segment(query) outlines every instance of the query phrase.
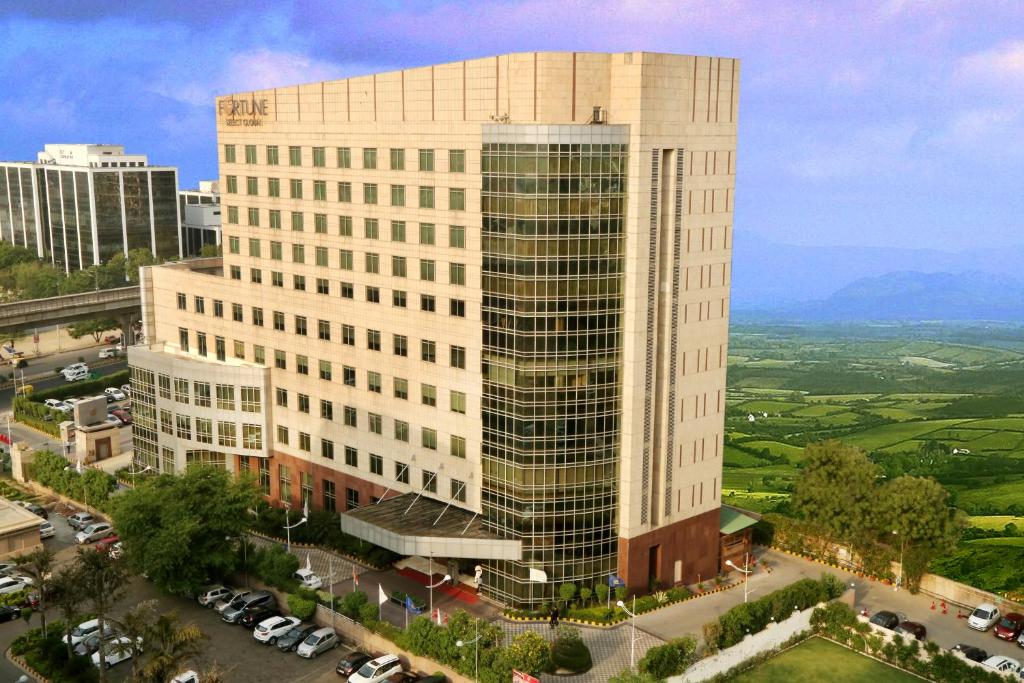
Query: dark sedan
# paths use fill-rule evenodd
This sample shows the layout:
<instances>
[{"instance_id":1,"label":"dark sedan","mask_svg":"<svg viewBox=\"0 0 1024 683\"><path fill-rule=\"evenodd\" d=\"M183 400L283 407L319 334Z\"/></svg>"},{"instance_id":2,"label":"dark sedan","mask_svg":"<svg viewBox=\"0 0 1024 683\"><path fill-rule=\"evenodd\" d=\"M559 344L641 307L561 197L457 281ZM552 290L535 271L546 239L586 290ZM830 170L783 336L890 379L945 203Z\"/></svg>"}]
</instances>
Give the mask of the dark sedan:
<instances>
[{"instance_id":1,"label":"dark sedan","mask_svg":"<svg viewBox=\"0 0 1024 683\"><path fill-rule=\"evenodd\" d=\"M18 607L8 606L0 606L0 622L7 622L17 620L21 616L21 611Z\"/></svg>"},{"instance_id":2,"label":"dark sedan","mask_svg":"<svg viewBox=\"0 0 1024 683\"><path fill-rule=\"evenodd\" d=\"M924 641L926 638L927 631L925 626L919 623L910 621L902 621L896 629L893 629L898 633L907 634L919 641Z\"/></svg>"},{"instance_id":3,"label":"dark sedan","mask_svg":"<svg viewBox=\"0 0 1024 683\"><path fill-rule=\"evenodd\" d=\"M282 651L289 651L294 652L302 641L310 634L319 627L314 624L299 624L290 629L286 634L278 638L276 644L277 648Z\"/></svg>"},{"instance_id":4,"label":"dark sedan","mask_svg":"<svg viewBox=\"0 0 1024 683\"><path fill-rule=\"evenodd\" d=\"M48 519L48 511L44 508L36 504L32 503L28 503L24 508L41 518Z\"/></svg>"},{"instance_id":5,"label":"dark sedan","mask_svg":"<svg viewBox=\"0 0 1024 683\"><path fill-rule=\"evenodd\" d=\"M358 651L354 651L345 655L338 663L336 667L336 674L344 676L350 676L357 671L364 664L372 659L371 655Z\"/></svg>"},{"instance_id":6,"label":"dark sedan","mask_svg":"<svg viewBox=\"0 0 1024 683\"><path fill-rule=\"evenodd\" d=\"M870 623L884 628L889 630L893 630L900 624L901 620L897 614L889 611L879 611L870 618Z\"/></svg>"},{"instance_id":7,"label":"dark sedan","mask_svg":"<svg viewBox=\"0 0 1024 683\"><path fill-rule=\"evenodd\" d=\"M988 658L988 653L983 649L967 644L961 643L953 647L951 651L960 655L969 660L976 662L982 662Z\"/></svg>"},{"instance_id":8,"label":"dark sedan","mask_svg":"<svg viewBox=\"0 0 1024 683\"><path fill-rule=\"evenodd\" d=\"M244 612L237 622L247 628L253 630L263 621L272 617L281 616L281 612L277 608L262 606L257 606Z\"/></svg>"}]
</instances>

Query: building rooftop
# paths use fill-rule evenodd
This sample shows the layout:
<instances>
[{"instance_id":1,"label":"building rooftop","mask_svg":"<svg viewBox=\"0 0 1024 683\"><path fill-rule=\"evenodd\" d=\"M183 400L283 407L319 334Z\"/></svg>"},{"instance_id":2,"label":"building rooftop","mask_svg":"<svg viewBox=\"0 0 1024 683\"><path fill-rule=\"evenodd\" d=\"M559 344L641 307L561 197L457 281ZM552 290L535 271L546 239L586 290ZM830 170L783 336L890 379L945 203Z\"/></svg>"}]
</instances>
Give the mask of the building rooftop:
<instances>
[{"instance_id":1,"label":"building rooftop","mask_svg":"<svg viewBox=\"0 0 1024 683\"><path fill-rule=\"evenodd\" d=\"M2 536L34 527L38 528L42 521L40 517L17 505L13 502L5 498L0 498L0 536Z\"/></svg>"},{"instance_id":2,"label":"building rooftop","mask_svg":"<svg viewBox=\"0 0 1024 683\"><path fill-rule=\"evenodd\" d=\"M756 524L760 519L760 515L746 511L742 511L738 509L724 504L720 509L720 533L726 535L733 534L748 528Z\"/></svg>"}]
</instances>

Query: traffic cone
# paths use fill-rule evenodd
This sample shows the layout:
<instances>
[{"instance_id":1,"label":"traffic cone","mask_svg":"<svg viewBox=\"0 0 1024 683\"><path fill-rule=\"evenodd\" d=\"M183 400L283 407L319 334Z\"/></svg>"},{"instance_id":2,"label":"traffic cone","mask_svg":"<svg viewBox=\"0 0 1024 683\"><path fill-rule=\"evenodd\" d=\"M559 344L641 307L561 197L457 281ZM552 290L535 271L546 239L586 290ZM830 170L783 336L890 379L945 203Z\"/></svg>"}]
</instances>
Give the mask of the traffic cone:
<instances>
[{"instance_id":1,"label":"traffic cone","mask_svg":"<svg viewBox=\"0 0 1024 683\"><path fill-rule=\"evenodd\" d=\"M933 611L937 610L936 609L936 604L934 600L931 603L931 607L929 608Z\"/></svg>"},{"instance_id":2,"label":"traffic cone","mask_svg":"<svg viewBox=\"0 0 1024 683\"><path fill-rule=\"evenodd\" d=\"M948 614L948 607L945 601L941 601L942 614Z\"/></svg>"}]
</instances>

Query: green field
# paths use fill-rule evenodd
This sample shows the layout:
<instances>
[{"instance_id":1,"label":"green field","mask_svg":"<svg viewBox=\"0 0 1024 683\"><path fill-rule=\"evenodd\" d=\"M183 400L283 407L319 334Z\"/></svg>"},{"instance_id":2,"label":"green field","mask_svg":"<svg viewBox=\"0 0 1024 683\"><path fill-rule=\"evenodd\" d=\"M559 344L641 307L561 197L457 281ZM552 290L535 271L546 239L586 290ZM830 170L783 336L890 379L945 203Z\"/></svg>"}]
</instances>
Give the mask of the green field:
<instances>
[{"instance_id":1,"label":"green field","mask_svg":"<svg viewBox=\"0 0 1024 683\"><path fill-rule=\"evenodd\" d=\"M1024 517L1019 517L1007 515L992 515L990 516L973 516L969 518L969 524L974 527L985 529L1002 530L1007 524L1012 523L1023 529L1024 529Z\"/></svg>"},{"instance_id":2,"label":"green field","mask_svg":"<svg viewBox=\"0 0 1024 683\"><path fill-rule=\"evenodd\" d=\"M746 672L734 678L734 683L790 683L820 681L836 683L910 683L920 680L904 672L826 640L813 637Z\"/></svg>"}]
</instances>

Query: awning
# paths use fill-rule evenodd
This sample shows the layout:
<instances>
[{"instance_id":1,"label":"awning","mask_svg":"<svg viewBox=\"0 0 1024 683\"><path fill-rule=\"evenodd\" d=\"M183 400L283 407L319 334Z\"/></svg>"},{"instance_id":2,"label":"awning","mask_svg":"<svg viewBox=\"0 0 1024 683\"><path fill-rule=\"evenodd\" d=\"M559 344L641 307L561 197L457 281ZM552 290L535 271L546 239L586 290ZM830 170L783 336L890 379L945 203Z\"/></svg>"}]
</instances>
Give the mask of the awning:
<instances>
[{"instance_id":1,"label":"awning","mask_svg":"<svg viewBox=\"0 0 1024 683\"><path fill-rule=\"evenodd\" d=\"M449 504L412 493L406 493L368 506L357 508L341 515L341 527L344 532L402 555L411 556L504 560L519 560L522 556L522 541L503 538L484 530L480 515Z\"/></svg>"},{"instance_id":2,"label":"awning","mask_svg":"<svg viewBox=\"0 0 1024 683\"><path fill-rule=\"evenodd\" d=\"M727 535L742 531L756 524L760 520L749 514L741 511L735 508L724 505L720 509L720 534Z\"/></svg>"}]
</instances>

